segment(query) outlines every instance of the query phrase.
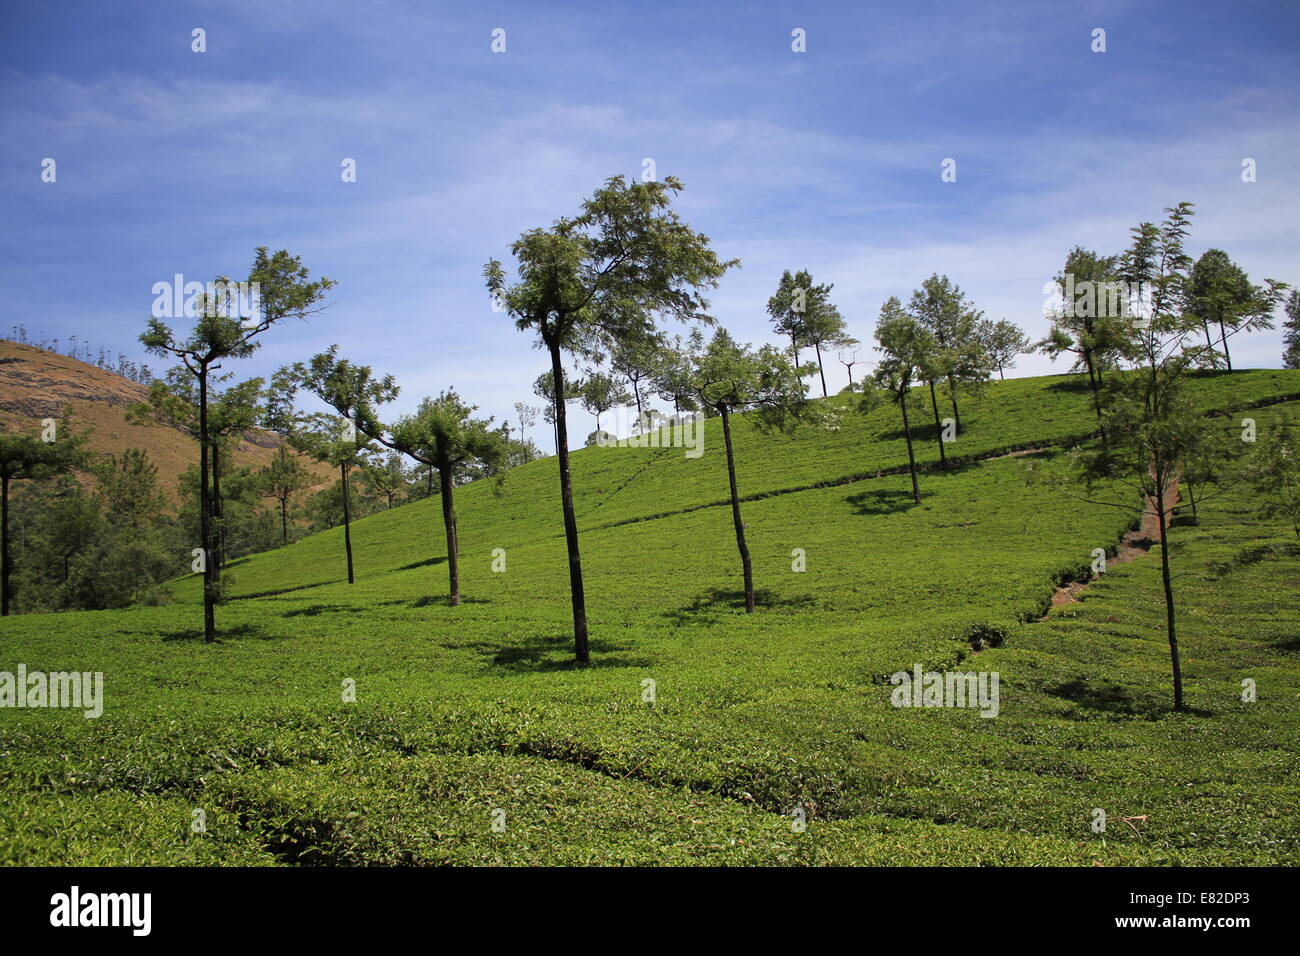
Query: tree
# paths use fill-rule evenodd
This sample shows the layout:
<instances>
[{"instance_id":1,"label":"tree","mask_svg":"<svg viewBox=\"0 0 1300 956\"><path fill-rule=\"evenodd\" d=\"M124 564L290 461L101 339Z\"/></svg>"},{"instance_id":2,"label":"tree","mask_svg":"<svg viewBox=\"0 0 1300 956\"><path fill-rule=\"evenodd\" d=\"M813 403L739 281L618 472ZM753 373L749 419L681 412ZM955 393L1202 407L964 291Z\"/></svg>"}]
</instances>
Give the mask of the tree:
<instances>
[{"instance_id":1,"label":"tree","mask_svg":"<svg viewBox=\"0 0 1300 956\"><path fill-rule=\"evenodd\" d=\"M62 423L46 423L54 429L45 433L51 440L20 433L0 432L0 615L6 616L10 613L12 564L9 521L11 483L24 480L44 480L69 471L81 464L83 460L82 446L85 436L72 435L66 416Z\"/></svg>"},{"instance_id":2,"label":"tree","mask_svg":"<svg viewBox=\"0 0 1300 956\"><path fill-rule=\"evenodd\" d=\"M276 456L271 463L259 472L258 494L275 499L280 513L281 545L288 544L288 516L293 496L315 484L316 478L302 463L297 455L290 452L291 439L296 423L295 395L298 387L292 368L282 368L272 375L270 384L264 394L261 426L279 436L280 441Z\"/></svg>"},{"instance_id":3,"label":"tree","mask_svg":"<svg viewBox=\"0 0 1300 956\"><path fill-rule=\"evenodd\" d=\"M375 446L360 434L355 422L347 417L325 413L313 413L300 416L291 440L296 451L339 470L339 505L343 519L344 545L348 584L355 584L355 577L351 533L351 523L355 512L354 495L351 479L353 470L366 465L375 451Z\"/></svg>"},{"instance_id":4,"label":"tree","mask_svg":"<svg viewBox=\"0 0 1300 956\"><path fill-rule=\"evenodd\" d=\"M522 402L516 402L514 406L519 424L520 443L527 447L536 448L527 437L527 430L533 427L536 423L539 408ZM525 460L533 460L529 458Z\"/></svg>"},{"instance_id":5,"label":"tree","mask_svg":"<svg viewBox=\"0 0 1300 956\"><path fill-rule=\"evenodd\" d=\"M553 427L553 441L558 449L559 440L558 435L554 381L554 372L547 371L540 374L533 385L534 394L546 401L542 414L545 421ZM564 404L582 399L584 382L575 376L564 378Z\"/></svg>"},{"instance_id":6,"label":"tree","mask_svg":"<svg viewBox=\"0 0 1300 956\"><path fill-rule=\"evenodd\" d=\"M230 530L227 526L225 497L220 483L227 472L225 455L239 444L245 432L253 428L263 414L259 404L262 394L263 379L255 378L220 390L216 387L231 375L209 375L207 429L210 452L210 524L212 545L210 551L205 551L206 561L214 566L216 576L220 579L227 554L226 541ZM182 431L198 441L201 437L199 395L193 378L184 367L175 367L167 372L164 379L155 380L151 385L146 402L133 404L127 411L128 420L143 422L153 420Z\"/></svg>"},{"instance_id":7,"label":"tree","mask_svg":"<svg viewBox=\"0 0 1300 956\"><path fill-rule=\"evenodd\" d=\"M1005 380L1004 368L1015 368L1015 358L1032 350L1032 345L1022 329L1008 320L1002 319L996 322L981 320L978 324L976 332L985 353L998 372L1000 379Z\"/></svg>"},{"instance_id":8,"label":"tree","mask_svg":"<svg viewBox=\"0 0 1300 956\"><path fill-rule=\"evenodd\" d=\"M390 428L391 437L384 437L384 428L371 418L362 419L365 430L377 441L408 456L438 472L448 558L449 600L452 606L460 606L458 529L454 505L454 489L459 480L468 476L469 469L476 466L499 481L509 460L510 440L505 427L492 428L492 418L483 419L472 417L478 407L465 405L454 390L446 390L435 399L423 398L414 414L399 418Z\"/></svg>"},{"instance_id":9,"label":"tree","mask_svg":"<svg viewBox=\"0 0 1300 956\"><path fill-rule=\"evenodd\" d=\"M626 405L631 397L611 376L598 372L591 372L581 388L580 401L585 410L596 417L597 429L600 430L600 416L614 408Z\"/></svg>"},{"instance_id":10,"label":"tree","mask_svg":"<svg viewBox=\"0 0 1300 956\"><path fill-rule=\"evenodd\" d=\"M1221 348L1227 369L1231 372L1232 366L1227 340L1229 336L1245 331L1273 329L1272 315L1287 285L1268 278L1264 287L1253 285L1245 273L1221 250L1209 249L1197 260L1190 273L1185 306L1188 312L1199 320L1210 348ZM1218 327L1217 346L1211 333L1213 325Z\"/></svg>"},{"instance_id":11,"label":"tree","mask_svg":"<svg viewBox=\"0 0 1300 956\"><path fill-rule=\"evenodd\" d=\"M338 357L338 345L331 345L325 352L317 354L307 363L297 363L292 368L293 379L338 413L342 422L330 416L308 416L313 425L298 440L308 453L339 468L343 499L344 537L349 585L355 582L350 530L351 512L350 476L352 468L366 461L375 448L364 437L358 440L358 432L372 438L379 429L374 417L376 407L394 400L399 391L391 375L376 380L370 367L352 364L348 359Z\"/></svg>"},{"instance_id":12,"label":"tree","mask_svg":"<svg viewBox=\"0 0 1300 956\"><path fill-rule=\"evenodd\" d=\"M823 347L845 347L858 344L847 332L846 325L837 308L829 299L834 284L815 284L806 269L793 274L788 269L783 274L775 294L769 299L767 310L773 321L774 330L791 338L794 363L798 366L798 350L801 345L814 347L824 398L828 395L821 352Z\"/></svg>"},{"instance_id":13,"label":"tree","mask_svg":"<svg viewBox=\"0 0 1300 956\"><path fill-rule=\"evenodd\" d=\"M1035 346L1053 359L1066 352L1077 356L1071 371L1082 368L1087 374L1095 414L1100 425L1102 419L1101 392L1104 385L1103 372L1116 366L1129 341L1131 327L1130 298L1122 285L1120 257L1104 255L1076 246L1067 255L1063 270L1055 278L1062 307L1051 312L1052 326L1048 336Z\"/></svg>"},{"instance_id":14,"label":"tree","mask_svg":"<svg viewBox=\"0 0 1300 956\"><path fill-rule=\"evenodd\" d=\"M857 349L853 347L851 351L841 351L837 353L837 360L846 367L846 371L848 378L848 386L847 391L851 392L855 390L852 374L852 368L860 362ZM861 344L854 339L853 346L854 346Z\"/></svg>"},{"instance_id":15,"label":"tree","mask_svg":"<svg viewBox=\"0 0 1300 956\"><path fill-rule=\"evenodd\" d=\"M1300 290L1293 290L1287 300L1285 309L1287 317L1283 324L1283 334L1284 350L1283 361L1286 368L1300 368Z\"/></svg>"},{"instance_id":16,"label":"tree","mask_svg":"<svg viewBox=\"0 0 1300 956\"><path fill-rule=\"evenodd\" d=\"M687 346L683 344L680 336L674 336L672 344L667 344L666 340L653 376L653 387L657 395L663 400L673 402L675 416L680 420L683 411L696 411L697 405L691 392L690 381L691 368L687 356Z\"/></svg>"},{"instance_id":17,"label":"tree","mask_svg":"<svg viewBox=\"0 0 1300 956\"><path fill-rule=\"evenodd\" d=\"M1162 224L1143 223L1131 230L1133 241L1124 258L1128 278L1141 304L1126 355L1138 366L1133 374L1111 381L1103 411L1103 430L1108 439L1099 446L1077 452L1078 473L1089 489L1085 500L1128 510L1133 507L1132 493L1137 492L1143 513L1156 517L1161 543L1161 568L1166 614L1166 634L1170 650L1175 710L1185 709L1170 556L1169 516L1176 501L1180 472L1194 462L1194 473L1202 475L1214 471L1213 462L1195 460L1218 453L1223 445L1207 438L1208 420L1195 410L1185 393L1190 370L1213 365L1213 347L1193 345L1188 341L1202 323L1181 308L1192 262L1183 247L1193 209L1189 202L1166 208ZM1099 499L1094 492L1100 482L1115 493Z\"/></svg>"},{"instance_id":18,"label":"tree","mask_svg":"<svg viewBox=\"0 0 1300 956\"><path fill-rule=\"evenodd\" d=\"M259 290L250 315L239 315L235 307L237 293L225 276L217 279L213 290L200 297L199 314L189 336L181 340L161 319L152 318L140 339L150 353L178 358L197 386L200 458L200 532L204 566L204 638L206 643L216 641L215 606L220 597L220 568L214 556L211 473L213 442L209 427L209 389L212 372L225 360L248 358L259 346L258 337L277 323L292 316L303 319L321 310L324 295L335 283L324 276L313 281L300 259L283 250L270 254L265 246L258 247L248 279L250 287Z\"/></svg>"},{"instance_id":19,"label":"tree","mask_svg":"<svg viewBox=\"0 0 1300 956\"><path fill-rule=\"evenodd\" d=\"M406 488L409 478L401 453L391 452L363 465L361 475L362 480L374 496L383 500L386 504L386 508L390 509L394 506L395 500Z\"/></svg>"},{"instance_id":20,"label":"tree","mask_svg":"<svg viewBox=\"0 0 1300 956\"><path fill-rule=\"evenodd\" d=\"M659 182L636 182L620 176L612 177L584 203L578 216L558 219L549 229L536 228L523 233L510 249L517 263L517 280L509 284L502 263L492 259L483 270L490 294L505 305L520 331L533 331L551 358L562 505L568 554L576 660L589 661L588 630L576 517L574 512L564 397L566 393L562 356L565 352L589 358L621 341L654 335L654 318L662 315L684 320L711 321L701 289L715 288L726 270L737 262L718 260L706 237L693 231L670 207L672 197L684 187L674 176Z\"/></svg>"},{"instance_id":21,"label":"tree","mask_svg":"<svg viewBox=\"0 0 1300 956\"><path fill-rule=\"evenodd\" d=\"M289 541L288 530L288 516L292 500L299 492L311 487L314 483L314 477L297 456L291 453L287 445L282 443L271 462L259 471L259 494L277 501L281 527L281 543L287 545Z\"/></svg>"},{"instance_id":22,"label":"tree","mask_svg":"<svg viewBox=\"0 0 1300 956\"><path fill-rule=\"evenodd\" d=\"M715 411L721 419L726 452L733 523L742 566L746 613L754 612L755 598L751 557L747 544L738 491L736 467L731 428L732 414L750 410L754 423L762 430L791 430L799 421L812 419L813 413L797 368L787 356L770 345L756 350L736 342L725 329L718 329L707 346L703 347L702 336L695 334L690 355L692 389L700 402Z\"/></svg>"},{"instance_id":23,"label":"tree","mask_svg":"<svg viewBox=\"0 0 1300 956\"><path fill-rule=\"evenodd\" d=\"M986 380L991 372L991 364L981 345L977 333L978 324L982 317L958 286L946 276L932 274L912 296L908 309L935 341L928 366L933 375L947 381L957 432L962 430L958 400L958 383L979 384Z\"/></svg>"},{"instance_id":24,"label":"tree","mask_svg":"<svg viewBox=\"0 0 1300 956\"><path fill-rule=\"evenodd\" d=\"M875 383L888 392L901 409L914 502L921 503L912 437L907 409L907 402L912 383L923 374L923 362L933 346L929 335L916 318L909 314L895 296L884 303L875 331L877 350L884 353L875 373ZM876 403L876 395L867 390L859 407L863 412L870 411Z\"/></svg>"},{"instance_id":25,"label":"tree","mask_svg":"<svg viewBox=\"0 0 1300 956\"><path fill-rule=\"evenodd\" d=\"M655 369L665 345L662 336L656 335L648 337L628 337L615 343L610 358L611 368L614 373L625 379L632 389L639 419L643 411L643 404L641 390L642 384L652 379Z\"/></svg>"}]
</instances>

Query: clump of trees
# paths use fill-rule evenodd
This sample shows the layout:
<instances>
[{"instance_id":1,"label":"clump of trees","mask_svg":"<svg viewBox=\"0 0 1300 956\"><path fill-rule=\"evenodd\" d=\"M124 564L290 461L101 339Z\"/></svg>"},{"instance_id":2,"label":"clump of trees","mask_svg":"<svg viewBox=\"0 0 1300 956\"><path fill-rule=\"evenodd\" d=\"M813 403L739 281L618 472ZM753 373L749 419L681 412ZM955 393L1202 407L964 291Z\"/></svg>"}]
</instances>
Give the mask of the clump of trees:
<instances>
[{"instance_id":1,"label":"clump of trees","mask_svg":"<svg viewBox=\"0 0 1300 956\"><path fill-rule=\"evenodd\" d=\"M45 435L35 436L19 432L0 431L0 616L10 614L11 584L13 565L10 536L10 493L14 483L24 481L43 481L71 471L83 461L83 436L73 435L66 416L63 423L47 422Z\"/></svg>"},{"instance_id":2,"label":"clump of trees","mask_svg":"<svg viewBox=\"0 0 1300 956\"><path fill-rule=\"evenodd\" d=\"M860 343L848 334L846 325L838 309L830 300L833 284L815 284L808 270L800 270L794 273L785 270L775 293L768 301L767 310L777 334L790 337L794 366L799 367L799 349L809 347L814 349L823 397L828 396L822 350L850 347Z\"/></svg>"}]
</instances>

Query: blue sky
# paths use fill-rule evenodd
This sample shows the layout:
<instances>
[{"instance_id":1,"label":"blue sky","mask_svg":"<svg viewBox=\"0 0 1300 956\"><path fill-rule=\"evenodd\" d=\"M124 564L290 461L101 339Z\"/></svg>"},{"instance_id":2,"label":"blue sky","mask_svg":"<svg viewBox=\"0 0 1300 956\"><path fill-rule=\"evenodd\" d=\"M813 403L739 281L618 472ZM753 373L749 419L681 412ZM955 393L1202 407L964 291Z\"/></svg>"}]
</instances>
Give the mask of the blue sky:
<instances>
[{"instance_id":1,"label":"blue sky","mask_svg":"<svg viewBox=\"0 0 1300 956\"><path fill-rule=\"evenodd\" d=\"M480 270L522 231L570 213L609 174L639 175L644 157L686 184L678 209L724 255L744 262L712 297L716 317L742 339L775 342L764 307L783 269L805 268L829 283L852 332L866 343L885 298L906 295L932 272L948 273L991 318L1008 317L1041 337L1043 288L1074 243L1119 252L1132 225L1183 199L1198 204L1189 251L1222 247L1259 282L1266 276L1300 284L1300 4L1289 2L721 3L592 4L323 2L123 3L6 0L0 15L0 324L134 352L159 281L245 275L256 245L287 248L339 283L326 314L274 330L239 374L258 376L338 342L344 355L399 378L401 410L449 385L493 416L510 418L546 360L488 301ZM1235 339L1235 366L1279 366L1279 332ZM1046 357L1022 357L1017 375L1053 371ZM41 182L42 158L57 160L57 183ZM1257 160L1257 182L1241 182L1242 158ZM940 162L956 159L957 182L940 182ZM357 160L357 182L340 181L343 158ZM191 52L191 30L206 30L207 53ZM506 30L506 53L490 52L492 29ZM807 53L791 51L792 29L806 30ZM1106 29L1106 53L1091 52L1093 29ZM846 381L838 365L827 373L834 389ZM574 436L594 426L581 415Z\"/></svg>"}]
</instances>

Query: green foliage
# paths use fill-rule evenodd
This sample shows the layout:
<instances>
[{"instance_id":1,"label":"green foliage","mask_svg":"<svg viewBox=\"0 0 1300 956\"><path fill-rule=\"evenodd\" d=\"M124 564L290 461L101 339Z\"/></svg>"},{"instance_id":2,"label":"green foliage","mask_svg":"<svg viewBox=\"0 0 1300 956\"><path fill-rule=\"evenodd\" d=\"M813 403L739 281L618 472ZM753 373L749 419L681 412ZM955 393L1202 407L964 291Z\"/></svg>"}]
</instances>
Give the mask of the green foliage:
<instances>
[{"instance_id":1,"label":"green foliage","mask_svg":"<svg viewBox=\"0 0 1300 956\"><path fill-rule=\"evenodd\" d=\"M1199 321L1205 334L1207 346L1212 350L1222 349L1223 358L1228 368L1232 368L1227 339L1240 332L1273 329L1272 314L1281 300L1286 284L1269 279L1263 288L1252 284L1246 274L1222 250L1209 249L1199 258L1191 269L1187 282L1185 307L1187 312ZM1212 361L1219 361L1216 353Z\"/></svg>"},{"instance_id":2,"label":"green foliage","mask_svg":"<svg viewBox=\"0 0 1300 956\"><path fill-rule=\"evenodd\" d=\"M457 608L426 600L439 551L436 497L372 514L356 524L359 556L373 571L351 589L340 580L337 529L250 558L240 566L219 644L191 641L198 581L177 580L175 605L4 621L0 668L104 670L109 706L98 721L59 711L6 711L0 738L0 861L7 863L402 864L758 864L1295 865L1300 859L1295 830L1300 725L1292 696L1300 676L1293 648L1300 610L1276 596L1300 588L1300 557L1291 528L1257 515L1257 500L1229 487L1198 527L1179 527L1175 542L1185 613L1182 634L1198 712L1171 714L1159 563L1154 554L1112 568L1082 596L1040 621L1056 584L1079 577L1094 547L1113 545L1138 513L1076 503L1047 484L1024 485L1025 461L1064 474L1064 451L1091 428L1089 394L1068 376L995 382L968 406L957 468L941 473L930 455L925 502L910 506L896 406L842 418L841 428L770 435L742 414L732 421L737 457L746 464L746 516L764 614L744 615L731 580L720 419L706 422L705 457L688 461L677 448L595 448L573 454L575 496L584 524L596 667L573 666L554 457L518 467L499 496L486 481L456 489L466 539L465 588L479 599ZM1003 708L996 720L958 709L893 709L886 675L914 665L1001 672ZM1295 371L1191 375L1187 394L1198 411L1252 409L1265 443L1300 391ZM1091 808L1149 821L1091 834ZM1242 677L1258 680L1259 701L1241 702ZM791 573L791 548L807 549L808 571ZM191 833L192 808L207 810L208 833ZM340 702L342 679L357 680L358 703ZM491 571L490 549L507 550L509 571ZM807 831L791 830L796 805L808 811ZM656 702L642 701L644 679L656 681Z\"/></svg>"},{"instance_id":3,"label":"green foliage","mask_svg":"<svg viewBox=\"0 0 1300 956\"><path fill-rule=\"evenodd\" d=\"M848 333L846 325L838 309L830 300L833 284L815 284L808 270L800 270L793 274L787 269L781 277L777 290L767 303L767 311L772 320L774 331L791 339L792 358L797 366L799 348L811 346L815 349L823 395L827 394L821 350L859 344Z\"/></svg>"},{"instance_id":4,"label":"green foliage","mask_svg":"<svg viewBox=\"0 0 1300 956\"><path fill-rule=\"evenodd\" d=\"M1289 369L1300 368L1300 290L1293 290L1286 301L1285 311L1287 317L1283 324L1283 336L1284 350L1283 359L1284 367Z\"/></svg>"}]
</instances>

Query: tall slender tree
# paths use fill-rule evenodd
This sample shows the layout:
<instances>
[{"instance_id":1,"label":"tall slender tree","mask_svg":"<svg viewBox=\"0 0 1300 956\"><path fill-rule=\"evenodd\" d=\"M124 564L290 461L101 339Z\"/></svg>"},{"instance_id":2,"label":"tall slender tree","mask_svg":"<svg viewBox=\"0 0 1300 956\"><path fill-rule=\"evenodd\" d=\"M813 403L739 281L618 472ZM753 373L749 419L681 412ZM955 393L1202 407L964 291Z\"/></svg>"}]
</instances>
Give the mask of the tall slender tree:
<instances>
[{"instance_id":1,"label":"tall slender tree","mask_svg":"<svg viewBox=\"0 0 1300 956\"><path fill-rule=\"evenodd\" d=\"M454 489L474 468L500 481L508 464L511 443L505 427L492 427L492 418L476 418L473 414L478 408L464 403L454 390L446 390L436 398L424 398L414 414L399 418L390 429L391 437L385 437L383 428L371 417L363 418L363 426L377 441L437 470L448 557L449 601L452 606L460 606L459 544L458 527L454 504Z\"/></svg>"},{"instance_id":2,"label":"tall slender tree","mask_svg":"<svg viewBox=\"0 0 1300 956\"><path fill-rule=\"evenodd\" d=\"M1203 457L1218 453L1223 444L1207 439L1208 420L1194 409L1185 388L1191 370L1213 366L1215 349L1191 342L1202 323L1182 308L1192 260L1183 249L1193 210L1189 202L1167 208L1161 224L1145 222L1132 229L1132 244L1124 257L1126 276L1139 303L1127 356L1136 366L1134 374L1111 380L1103 408L1106 443L1078 451L1079 475L1089 486L1086 500L1132 510L1132 493L1137 491L1143 512L1156 518L1160 540L1161 570L1173 683L1174 710L1184 710L1183 681L1169 538L1169 517L1176 502L1180 471L1186 467L1199 477L1215 470ZM1098 486L1111 494L1096 494Z\"/></svg>"},{"instance_id":3,"label":"tall slender tree","mask_svg":"<svg viewBox=\"0 0 1300 956\"><path fill-rule=\"evenodd\" d=\"M874 378L876 385L888 392L901 410L914 502L921 503L915 456L907 405L912 384L924 375L924 363L933 346L930 336L917 319L908 313L896 297L892 297L884 303L875 331L877 350L883 353L882 360L878 363ZM868 411L875 406L876 398L872 392L865 392L861 411Z\"/></svg>"},{"instance_id":4,"label":"tall slender tree","mask_svg":"<svg viewBox=\"0 0 1300 956\"><path fill-rule=\"evenodd\" d=\"M290 317L304 319L324 308L324 296L334 281L324 277L313 280L299 258L283 250L271 254L266 246L257 248L247 282L258 292L248 315L236 307L238 292L224 276L214 282L214 290L201 297L195 324L189 335L181 339L159 317L152 318L140 339L150 353L179 359L187 372L194 378L198 391L200 464L200 533L204 564L204 638L206 643L216 641L215 607L221 596L220 568L213 559L214 551L211 474L213 441L209 427L209 391L212 373L226 360L247 358L260 346L259 337L276 324Z\"/></svg>"},{"instance_id":5,"label":"tall slender tree","mask_svg":"<svg viewBox=\"0 0 1300 956\"><path fill-rule=\"evenodd\" d=\"M662 315L684 320L711 321L701 290L715 287L733 261L721 261L711 249L707 237L694 231L670 208L672 197L684 187L676 178L641 183L620 176L611 178L584 203L578 216L561 218L549 228L526 231L510 248L517 263L517 281L509 282L503 264L492 259L484 269L489 292L506 307L520 331L532 331L551 358L562 507L568 555L576 660L589 661L588 625L576 516L574 511L565 408L565 379L562 357L565 352L591 358L621 341L654 335L654 318Z\"/></svg>"},{"instance_id":6,"label":"tall slender tree","mask_svg":"<svg viewBox=\"0 0 1300 956\"><path fill-rule=\"evenodd\" d=\"M974 307L962 290L945 275L932 274L913 294L908 307L912 314L930 334L934 342L930 366L938 377L947 382L957 432L962 431L958 398L959 384L977 384L986 380L991 372L991 366L981 346L977 332L982 313Z\"/></svg>"},{"instance_id":7,"label":"tall slender tree","mask_svg":"<svg viewBox=\"0 0 1300 956\"><path fill-rule=\"evenodd\" d=\"M292 367L293 379L340 415L342 421L330 420L332 416L309 418L316 426L306 430L298 439L303 450L339 468L343 495L344 537L349 584L355 583L351 541L351 509L350 478L352 469L367 459L374 449L368 439L377 428L374 417L376 408L395 399L399 390L391 375L376 379L370 366L356 365L338 355L338 345L333 345L306 363L298 363Z\"/></svg>"},{"instance_id":8,"label":"tall slender tree","mask_svg":"<svg viewBox=\"0 0 1300 956\"><path fill-rule=\"evenodd\" d=\"M727 461L731 507L738 550L741 559L746 613L753 613L755 605L752 561L746 538L740 503L732 430L732 415L747 411L758 428L790 430L799 422L811 419L814 414L797 369L790 358L770 345L757 349L737 343L725 329L718 329L706 347L697 332L691 352L691 388L701 404L715 411L721 420Z\"/></svg>"},{"instance_id":9,"label":"tall slender tree","mask_svg":"<svg viewBox=\"0 0 1300 956\"><path fill-rule=\"evenodd\" d=\"M1048 308L1052 323L1049 334L1035 347L1053 359L1066 352L1076 356L1072 370L1081 369L1088 375L1088 385L1099 426L1103 417L1101 394L1104 383L1103 372L1117 366L1130 339L1132 320L1130 308L1133 304L1122 281L1120 257L1102 255L1079 246L1069 250L1062 271L1055 276L1058 305Z\"/></svg>"}]
</instances>

